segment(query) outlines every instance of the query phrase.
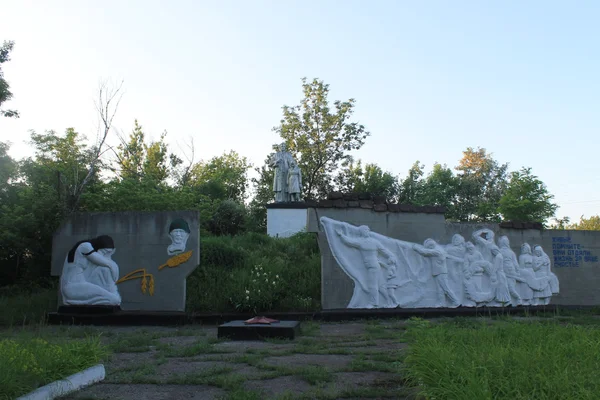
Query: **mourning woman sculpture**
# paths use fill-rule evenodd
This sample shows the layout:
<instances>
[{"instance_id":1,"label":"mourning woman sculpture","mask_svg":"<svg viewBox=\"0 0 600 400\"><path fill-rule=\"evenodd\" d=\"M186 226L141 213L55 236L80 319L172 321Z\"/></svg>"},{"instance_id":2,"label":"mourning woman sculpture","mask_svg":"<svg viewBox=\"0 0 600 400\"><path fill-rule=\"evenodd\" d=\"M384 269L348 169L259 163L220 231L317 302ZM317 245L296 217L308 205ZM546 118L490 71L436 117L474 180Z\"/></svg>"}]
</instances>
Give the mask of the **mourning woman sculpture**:
<instances>
[{"instance_id":1,"label":"mourning woman sculpture","mask_svg":"<svg viewBox=\"0 0 600 400\"><path fill-rule=\"evenodd\" d=\"M65 305L120 305L121 298L116 285L119 275L118 265L110 258L115 251L113 239L109 236L103 235L96 238L80 241L73 246L66 257L60 280L62 298Z\"/></svg>"}]
</instances>

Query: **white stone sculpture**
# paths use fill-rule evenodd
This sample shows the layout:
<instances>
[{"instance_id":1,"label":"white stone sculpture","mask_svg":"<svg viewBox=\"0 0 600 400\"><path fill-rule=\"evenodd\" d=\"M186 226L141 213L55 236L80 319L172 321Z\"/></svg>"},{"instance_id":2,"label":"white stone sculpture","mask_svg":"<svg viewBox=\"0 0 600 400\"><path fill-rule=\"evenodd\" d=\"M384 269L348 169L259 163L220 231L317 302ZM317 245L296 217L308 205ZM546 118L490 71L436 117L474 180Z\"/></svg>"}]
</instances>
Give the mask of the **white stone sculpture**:
<instances>
[{"instance_id":1,"label":"white stone sculpture","mask_svg":"<svg viewBox=\"0 0 600 400\"><path fill-rule=\"evenodd\" d=\"M448 275L448 270L446 260L448 258L454 259L460 262L464 262L464 260L453 256L445 252L434 240L429 238L424 241L424 245L413 244L413 249L418 253L423 256L431 258L431 273L436 283L438 289L438 293L445 295L452 303L454 307L460 306L460 301L449 287L447 275Z\"/></svg>"},{"instance_id":2,"label":"white stone sculpture","mask_svg":"<svg viewBox=\"0 0 600 400\"><path fill-rule=\"evenodd\" d=\"M288 173L288 181L287 179L288 186L289 200L292 202L298 202L301 200L301 196L302 180L301 171L297 164L295 160L292 160Z\"/></svg>"},{"instance_id":3,"label":"white stone sculpture","mask_svg":"<svg viewBox=\"0 0 600 400\"><path fill-rule=\"evenodd\" d=\"M179 254L185 252L188 239L190 234L190 230L189 226L185 220L179 218L172 221L169 227L169 234L172 243L167 247L167 252L170 256Z\"/></svg>"},{"instance_id":4,"label":"white stone sculpture","mask_svg":"<svg viewBox=\"0 0 600 400\"><path fill-rule=\"evenodd\" d=\"M279 147L277 152L273 156L270 162L270 166L274 168L274 172L273 191L275 195L275 202L281 202L300 201L301 183L301 172L291 154L287 149L287 145L283 142ZM290 170L293 173L290 175Z\"/></svg>"},{"instance_id":5,"label":"white stone sculpture","mask_svg":"<svg viewBox=\"0 0 600 400\"><path fill-rule=\"evenodd\" d=\"M96 238L79 242L75 244L66 257L60 280L61 293L64 305L121 305L121 298L115 282L119 279L119 269L117 265L111 258L115 251L113 239L109 236L103 235Z\"/></svg>"},{"instance_id":6,"label":"white stone sculpture","mask_svg":"<svg viewBox=\"0 0 600 400\"><path fill-rule=\"evenodd\" d=\"M453 236L450 244L442 245L429 237L422 245L390 238L373 232L366 226L356 226L321 216L320 221L332 254L338 265L354 281L354 291L347 308L440 307L510 306L548 304L552 295L559 292L558 278L551 271L550 259L539 245L535 247L533 256L529 244L523 244L519 259L511 248L508 237L502 235L495 244L494 232L488 229L478 230L472 233L473 242L466 242L463 236L457 234Z\"/></svg>"},{"instance_id":7,"label":"white stone sculpture","mask_svg":"<svg viewBox=\"0 0 600 400\"><path fill-rule=\"evenodd\" d=\"M542 289L534 292L534 298L538 298L537 304L549 304L552 294L556 294L559 293L559 283L556 275L551 272L551 263L549 258L543 250L541 246L538 245L534 246L533 265L533 269L537 278L547 278L548 282Z\"/></svg>"}]
</instances>

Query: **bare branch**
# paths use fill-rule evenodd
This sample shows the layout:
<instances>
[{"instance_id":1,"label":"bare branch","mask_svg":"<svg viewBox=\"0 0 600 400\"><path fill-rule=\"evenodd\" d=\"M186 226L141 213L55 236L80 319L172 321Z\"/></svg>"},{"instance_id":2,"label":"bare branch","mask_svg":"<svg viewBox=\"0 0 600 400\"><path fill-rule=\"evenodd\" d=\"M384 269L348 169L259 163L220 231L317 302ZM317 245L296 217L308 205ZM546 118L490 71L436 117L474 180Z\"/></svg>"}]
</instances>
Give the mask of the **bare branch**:
<instances>
[{"instance_id":1,"label":"bare branch","mask_svg":"<svg viewBox=\"0 0 600 400\"><path fill-rule=\"evenodd\" d=\"M71 213L75 210L79 202L82 193L89 182L95 174L97 164L103 151L103 147L107 137L112 127L112 122L117 112L119 104L123 96L122 89L124 81L121 81L117 87L111 87L105 82L100 82L98 90L98 98L94 104L102 123L101 129L101 136L99 142L96 146L95 153L91 159L87 175L74 192L73 201L70 208Z\"/></svg>"}]
</instances>

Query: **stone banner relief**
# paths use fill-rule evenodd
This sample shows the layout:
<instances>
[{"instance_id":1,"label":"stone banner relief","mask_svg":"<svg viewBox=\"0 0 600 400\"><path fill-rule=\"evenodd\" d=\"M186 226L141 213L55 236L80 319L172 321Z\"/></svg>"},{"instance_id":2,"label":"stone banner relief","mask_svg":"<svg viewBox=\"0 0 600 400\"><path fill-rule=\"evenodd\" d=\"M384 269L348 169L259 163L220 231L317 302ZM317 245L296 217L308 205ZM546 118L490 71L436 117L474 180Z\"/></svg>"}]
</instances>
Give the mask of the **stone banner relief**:
<instances>
[{"instance_id":1,"label":"stone banner relief","mask_svg":"<svg viewBox=\"0 0 600 400\"><path fill-rule=\"evenodd\" d=\"M468 240L456 233L448 244L441 244L430 238L419 244L395 239L373 232L365 225L359 227L322 216L320 222L333 256L339 266L354 283L354 292L346 308L396 308L480 307L484 306L493 307L527 305L548 305L553 294L559 294L559 283L556 275L551 272L551 260L540 245L521 243L519 256L511 249L508 236L495 237L494 232L488 229L475 230Z\"/></svg>"}]
</instances>

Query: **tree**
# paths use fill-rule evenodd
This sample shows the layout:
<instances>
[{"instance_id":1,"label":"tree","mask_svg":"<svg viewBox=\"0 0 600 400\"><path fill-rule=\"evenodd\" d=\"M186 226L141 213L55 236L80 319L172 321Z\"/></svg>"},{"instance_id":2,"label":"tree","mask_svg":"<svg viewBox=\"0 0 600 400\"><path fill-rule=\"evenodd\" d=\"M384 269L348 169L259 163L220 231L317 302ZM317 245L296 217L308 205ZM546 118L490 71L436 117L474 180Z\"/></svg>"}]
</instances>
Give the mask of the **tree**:
<instances>
[{"instance_id":1,"label":"tree","mask_svg":"<svg viewBox=\"0 0 600 400\"><path fill-rule=\"evenodd\" d=\"M4 41L3 45L0 48L0 106L5 102L9 101L13 96L8 83L5 79L1 66L4 63L10 61L10 53L13 49L14 45L14 41ZM0 110L0 116L9 117L13 117L18 118L19 116L18 112L14 110Z\"/></svg>"},{"instance_id":2,"label":"tree","mask_svg":"<svg viewBox=\"0 0 600 400\"><path fill-rule=\"evenodd\" d=\"M550 226L551 229L555 229L562 230L569 229L569 226L570 218L566 216L562 218L554 218L555 223Z\"/></svg>"},{"instance_id":3,"label":"tree","mask_svg":"<svg viewBox=\"0 0 600 400\"><path fill-rule=\"evenodd\" d=\"M499 222L500 218L498 210L499 202L506 188L508 163L500 165L484 148L474 149L470 147L463 152L463 157L456 168L459 182L457 198L455 205L456 218L461 221Z\"/></svg>"},{"instance_id":4,"label":"tree","mask_svg":"<svg viewBox=\"0 0 600 400\"><path fill-rule=\"evenodd\" d=\"M171 169L175 169L182 161L176 156L168 153L168 146L165 141L166 135L166 131L162 133L158 141L154 141L147 143L142 127L136 118L134 124L134 128L129 137L129 141L121 140L121 144L118 147L117 160L117 164L119 168L119 174L122 179L127 179L139 182L143 180L158 185L165 184L167 179L170 175Z\"/></svg>"},{"instance_id":5,"label":"tree","mask_svg":"<svg viewBox=\"0 0 600 400\"><path fill-rule=\"evenodd\" d=\"M418 201L422 205L434 205L446 207L446 218L450 220L458 220L458 216L456 212L455 205L457 200L460 182L451 169L446 166L435 163L432 171L425 179L420 188L422 198Z\"/></svg>"},{"instance_id":6,"label":"tree","mask_svg":"<svg viewBox=\"0 0 600 400\"><path fill-rule=\"evenodd\" d=\"M589 230L600 231L600 215L591 216L590 218L586 218L582 215L579 222L569 225L567 229L580 230Z\"/></svg>"},{"instance_id":7,"label":"tree","mask_svg":"<svg viewBox=\"0 0 600 400\"><path fill-rule=\"evenodd\" d=\"M360 159L355 165L351 160L336 177L337 189L342 192L369 193L376 196L384 196L390 200L396 199L399 192L399 186L397 178L389 172L383 170L377 165L372 163L368 163L363 167Z\"/></svg>"},{"instance_id":8,"label":"tree","mask_svg":"<svg viewBox=\"0 0 600 400\"><path fill-rule=\"evenodd\" d=\"M400 184L400 192L398 201L399 203L408 204L420 205L422 201L422 190L423 184L422 177L424 173L423 169L424 165L417 160L411 167L408 172L407 176Z\"/></svg>"},{"instance_id":9,"label":"tree","mask_svg":"<svg viewBox=\"0 0 600 400\"><path fill-rule=\"evenodd\" d=\"M350 151L360 149L369 135L364 126L357 123L348 121L354 112L355 99L350 99L344 102L334 101L334 111L330 109L328 100L329 86L316 79L309 83L305 77L302 81L304 98L298 106L283 106L283 118L278 127L273 128L287 144L289 149L297 160L303 173L303 197L317 198L326 196L332 189L333 185L334 173L343 161L348 160Z\"/></svg>"},{"instance_id":10,"label":"tree","mask_svg":"<svg viewBox=\"0 0 600 400\"><path fill-rule=\"evenodd\" d=\"M210 196L214 199L224 200L229 199L242 203L246 200L247 196L248 181L247 176L248 171L252 166L245 157L240 156L237 152L232 150L228 153L225 153L220 156L215 156L207 162L200 162L194 165L190 173L190 185L197 187L201 187L205 194Z\"/></svg>"},{"instance_id":11,"label":"tree","mask_svg":"<svg viewBox=\"0 0 600 400\"><path fill-rule=\"evenodd\" d=\"M526 221L540 222L544 223L548 218L553 217L558 206L551 202L554 196L549 193L544 183L531 173L531 168L521 168L521 170L512 172L509 184L501 198L498 210L502 215L505 220Z\"/></svg>"}]
</instances>

